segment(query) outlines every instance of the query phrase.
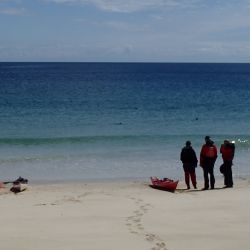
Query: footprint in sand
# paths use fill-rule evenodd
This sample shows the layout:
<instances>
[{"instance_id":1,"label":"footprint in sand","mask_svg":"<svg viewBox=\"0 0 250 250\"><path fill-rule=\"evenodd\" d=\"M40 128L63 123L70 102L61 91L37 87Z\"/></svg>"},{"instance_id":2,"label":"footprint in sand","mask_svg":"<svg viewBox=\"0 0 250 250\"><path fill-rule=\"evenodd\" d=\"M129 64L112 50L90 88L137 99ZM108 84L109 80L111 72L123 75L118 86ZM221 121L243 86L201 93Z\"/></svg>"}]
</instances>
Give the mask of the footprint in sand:
<instances>
[{"instance_id":1,"label":"footprint in sand","mask_svg":"<svg viewBox=\"0 0 250 250\"><path fill-rule=\"evenodd\" d=\"M163 242L161 238L154 234L149 233L145 232L145 229L142 223L143 214L144 216L148 211L151 206L152 208L152 205L148 203L143 203L145 202L141 199L137 199L134 197L128 196L128 198L134 201L134 202L138 207L138 209L133 211L134 216L131 216L127 217L126 221L127 221L126 225L128 228L130 233L140 235L145 237L146 241L150 242L149 243L155 245L149 250L167 250L166 244Z\"/></svg>"},{"instance_id":2,"label":"footprint in sand","mask_svg":"<svg viewBox=\"0 0 250 250\"><path fill-rule=\"evenodd\" d=\"M46 206L48 204L44 203L40 203L38 204L33 205L35 206Z\"/></svg>"},{"instance_id":3,"label":"footprint in sand","mask_svg":"<svg viewBox=\"0 0 250 250\"><path fill-rule=\"evenodd\" d=\"M137 229L142 230L145 228L140 224L138 224L136 225Z\"/></svg>"},{"instance_id":4,"label":"footprint in sand","mask_svg":"<svg viewBox=\"0 0 250 250\"><path fill-rule=\"evenodd\" d=\"M144 215L143 214L141 210L137 210L133 212L135 213L135 214L140 216Z\"/></svg>"},{"instance_id":5,"label":"footprint in sand","mask_svg":"<svg viewBox=\"0 0 250 250\"><path fill-rule=\"evenodd\" d=\"M77 198L81 199L81 198L85 197L90 194L92 193L90 192L85 192L85 193L78 195Z\"/></svg>"},{"instance_id":6,"label":"footprint in sand","mask_svg":"<svg viewBox=\"0 0 250 250\"><path fill-rule=\"evenodd\" d=\"M155 240L155 238L156 238L154 234L146 234L146 240L151 242Z\"/></svg>"},{"instance_id":7,"label":"footprint in sand","mask_svg":"<svg viewBox=\"0 0 250 250\"><path fill-rule=\"evenodd\" d=\"M74 202L78 203L82 201L74 197L65 197L63 200L63 201L68 202L73 202L76 203Z\"/></svg>"},{"instance_id":8,"label":"footprint in sand","mask_svg":"<svg viewBox=\"0 0 250 250\"><path fill-rule=\"evenodd\" d=\"M163 242L159 242L155 244L157 245L156 246L151 248L151 250L169 250L166 248L166 244Z\"/></svg>"}]
</instances>

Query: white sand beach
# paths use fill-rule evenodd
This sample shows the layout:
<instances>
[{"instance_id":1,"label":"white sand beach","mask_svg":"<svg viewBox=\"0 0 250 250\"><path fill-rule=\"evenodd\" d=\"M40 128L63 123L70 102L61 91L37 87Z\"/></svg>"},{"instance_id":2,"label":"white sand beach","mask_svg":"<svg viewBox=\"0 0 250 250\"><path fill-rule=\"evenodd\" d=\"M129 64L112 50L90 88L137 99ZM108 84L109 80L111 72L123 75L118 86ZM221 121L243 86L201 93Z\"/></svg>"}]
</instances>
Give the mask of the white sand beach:
<instances>
[{"instance_id":1,"label":"white sand beach","mask_svg":"<svg viewBox=\"0 0 250 250\"><path fill-rule=\"evenodd\" d=\"M250 181L237 179L235 183L235 187L231 189L220 189L224 185L217 184L217 189L208 191L194 190L184 190L185 185L181 182L178 186L178 190L174 193L156 190L149 187L147 182L132 181L128 182L90 183L69 183L37 185L30 184L28 190L16 195L8 191L8 186L0 189L0 205L1 209L0 218L1 223L0 234L1 249L8 250L18 249L23 250L45 250L69 249L78 250L108 250L113 249L126 250L130 249L137 250L212 250L233 250L237 249L246 250L250 248L250 216L249 212L250 202Z\"/></svg>"}]
</instances>

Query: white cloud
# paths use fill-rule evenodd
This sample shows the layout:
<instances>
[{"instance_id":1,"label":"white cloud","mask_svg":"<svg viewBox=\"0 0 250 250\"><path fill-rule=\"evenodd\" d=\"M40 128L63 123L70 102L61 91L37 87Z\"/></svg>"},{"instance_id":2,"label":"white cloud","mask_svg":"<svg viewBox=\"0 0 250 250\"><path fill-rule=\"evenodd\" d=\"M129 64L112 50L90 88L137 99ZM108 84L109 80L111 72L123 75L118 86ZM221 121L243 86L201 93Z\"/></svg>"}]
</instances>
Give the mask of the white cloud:
<instances>
[{"instance_id":1,"label":"white cloud","mask_svg":"<svg viewBox=\"0 0 250 250\"><path fill-rule=\"evenodd\" d=\"M73 19L75 22L80 23L84 25L89 26L100 29L106 28L105 29L127 32L143 32L148 29L148 28L147 24L141 24L139 25L128 20L129 21L114 21L116 20L110 21L103 21L89 20L85 18L77 18Z\"/></svg>"},{"instance_id":2,"label":"white cloud","mask_svg":"<svg viewBox=\"0 0 250 250\"><path fill-rule=\"evenodd\" d=\"M0 0L0 3L6 3L10 4L11 3L17 4L21 4L24 2L21 0Z\"/></svg>"},{"instance_id":3,"label":"white cloud","mask_svg":"<svg viewBox=\"0 0 250 250\"><path fill-rule=\"evenodd\" d=\"M91 4L102 10L113 12L122 12L126 13L139 11L142 10L151 8L172 7L188 7L193 6L197 3L201 1L202 0L47 0L57 3L81 4Z\"/></svg>"},{"instance_id":4,"label":"white cloud","mask_svg":"<svg viewBox=\"0 0 250 250\"><path fill-rule=\"evenodd\" d=\"M23 8L7 8L3 9L0 9L0 14L9 15L21 15L25 13L25 9Z\"/></svg>"},{"instance_id":5,"label":"white cloud","mask_svg":"<svg viewBox=\"0 0 250 250\"><path fill-rule=\"evenodd\" d=\"M243 8L250 8L250 0L243 0L239 1L231 0L215 0L211 1L205 0L44 0L42 1L52 2L60 4L69 4L88 5L92 5L99 9L110 12L120 12L127 13L134 12L151 9L171 9L175 8L184 9L191 9L196 10L201 8L202 9L208 10L212 8L217 9L232 8L232 9L240 7Z\"/></svg>"},{"instance_id":6,"label":"white cloud","mask_svg":"<svg viewBox=\"0 0 250 250\"><path fill-rule=\"evenodd\" d=\"M19 15L23 15L26 11L26 9L22 6L24 6L24 2L21 0L0 0L0 14L3 15L14 15L12 16Z\"/></svg>"}]
</instances>

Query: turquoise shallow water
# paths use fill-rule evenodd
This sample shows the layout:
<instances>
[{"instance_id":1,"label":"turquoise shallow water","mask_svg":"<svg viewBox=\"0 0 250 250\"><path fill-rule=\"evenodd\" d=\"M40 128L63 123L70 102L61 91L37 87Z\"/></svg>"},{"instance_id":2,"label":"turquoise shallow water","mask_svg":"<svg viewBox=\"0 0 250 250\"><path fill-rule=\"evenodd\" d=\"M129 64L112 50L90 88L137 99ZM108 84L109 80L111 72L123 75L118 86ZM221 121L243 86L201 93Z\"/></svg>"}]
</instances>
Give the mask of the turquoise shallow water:
<instances>
[{"instance_id":1,"label":"turquoise shallow water","mask_svg":"<svg viewBox=\"0 0 250 250\"><path fill-rule=\"evenodd\" d=\"M127 178L147 178L152 175L165 176L176 178L182 178L182 170L179 158L179 153L186 140L191 140L198 156L205 135L210 134L218 147L225 138L236 141L236 152L234 173L243 176L249 174L250 128L249 124L250 98L250 64L204 64L98 63L0 63L0 160L1 178L12 178L20 175L35 180L57 180ZM219 176L218 168L221 162L220 156L216 164L216 172ZM198 168L197 173L202 174Z\"/></svg>"}]
</instances>

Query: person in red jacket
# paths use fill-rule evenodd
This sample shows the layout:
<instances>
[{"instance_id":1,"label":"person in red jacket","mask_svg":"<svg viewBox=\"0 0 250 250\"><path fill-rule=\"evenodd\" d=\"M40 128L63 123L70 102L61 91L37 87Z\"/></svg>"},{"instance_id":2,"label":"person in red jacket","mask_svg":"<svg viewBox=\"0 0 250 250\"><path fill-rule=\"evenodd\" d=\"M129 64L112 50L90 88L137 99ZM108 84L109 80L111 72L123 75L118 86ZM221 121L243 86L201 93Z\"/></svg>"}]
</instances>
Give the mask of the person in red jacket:
<instances>
[{"instance_id":1,"label":"person in red jacket","mask_svg":"<svg viewBox=\"0 0 250 250\"><path fill-rule=\"evenodd\" d=\"M204 179L204 186L203 190L207 190L209 187L209 174L210 176L210 188L213 189L214 189L215 182L214 171L214 165L217 158L217 149L213 142L208 135L205 138L205 144L202 146L200 154L200 165L203 169Z\"/></svg>"},{"instance_id":2,"label":"person in red jacket","mask_svg":"<svg viewBox=\"0 0 250 250\"><path fill-rule=\"evenodd\" d=\"M235 147L234 143L230 143L228 140L224 140L224 143L221 145L220 150L221 155L222 153L223 164L221 168L222 172L224 176L224 180L225 188L228 188L233 187L232 169Z\"/></svg>"}]
</instances>

